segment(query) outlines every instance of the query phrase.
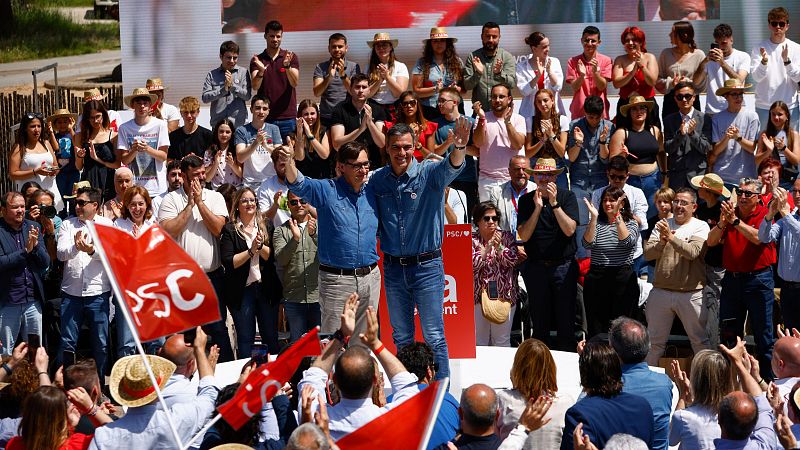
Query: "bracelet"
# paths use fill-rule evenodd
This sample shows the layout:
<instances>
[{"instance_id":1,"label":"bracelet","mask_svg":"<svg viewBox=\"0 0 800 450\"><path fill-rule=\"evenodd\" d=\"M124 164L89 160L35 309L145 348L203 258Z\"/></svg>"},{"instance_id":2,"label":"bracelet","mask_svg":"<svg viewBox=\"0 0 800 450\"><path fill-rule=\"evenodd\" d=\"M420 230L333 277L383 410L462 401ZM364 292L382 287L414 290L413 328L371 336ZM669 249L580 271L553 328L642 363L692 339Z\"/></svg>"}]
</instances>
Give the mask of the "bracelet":
<instances>
[{"instance_id":1,"label":"bracelet","mask_svg":"<svg viewBox=\"0 0 800 450\"><path fill-rule=\"evenodd\" d=\"M249 249L247 251L249 256L252 257L254 256L254 253L251 248L247 248Z\"/></svg>"},{"instance_id":2,"label":"bracelet","mask_svg":"<svg viewBox=\"0 0 800 450\"><path fill-rule=\"evenodd\" d=\"M454 146L455 150L464 151L466 150L466 146L458 147L460 146Z\"/></svg>"},{"instance_id":3,"label":"bracelet","mask_svg":"<svg viewBox=\"0 0 800 450\"><path fill-rule=\"evenodd\" d=\"M3 363L0 367L6 371L8 375L11 375L13 371L12 369L7 363Z\"/></svg>"},{"instance_id":4,"label":"bracelet","mask_svg":"<svg viewBox=\"0 0 800 450\"><path fill-rule=\"evenodd\" d=\"M315 139L314 135L308 135L307 134L306 139L310 141L316 140Z\"/></svg>"},{"instance_id":5,"label":"bracelet","mask_svg":"<svg viewBox=\"0 0 800 450\"><path fill-rule=\"evenodd\" d=\"M598 141L599 145L608 145L608 141L607 140L605 141Z\"/></svg>"},{"instance_id":6,"label":"bracelet","mask_svg":"<svg viewBox=\"0 0 800 450\"><path fill-rule=\"evenodd\" d=\"M720 223L717 223L716 227L722 230L724 230L727 228L725 227L720 226Z\"/></svg>"},{"instance_id":7,"label":"bracelet","mask_svg":"<svg viewBox=\"0 0 800 450\"><path fill-rule=\"evenodd\" d=\"M764 383L765 383L765 381L762 377L758 382L759 386L760 385Z\"/></svg>"},{"instance_id":8,"label":"bracelet","mask_svg":"<svg viewBox=\"0 0 800 450\"><path fill-rule=\"evenodd\" d=\"M380 354L384 349L385 351L385 346L382 342L381 344L377 349L373 350L373 352L376 356Z\"/></svg>"},{"instance_id":9,"label":"bracelet","mask_svg":"<svg viewBox=\"0 0 800 450\"><path fill-rule=\"evenodd\" d=\"M48 376L49 378L49 374L45 371L42 371L37 373L37 376L41 376L43 374Z\"/></svg>"},{"instance_id":10,"label":"bracelet","mask_svg":"<svg viewBox=\"0 0 800 450\"><path fill-rule=\"evenodd\" d=\"M576 139L575 144L575 146L580 147L582 146L584 142L582 141L577 141Z\"/></svg>"},{"instance_id":11,"label":"bracelet","mask_svg":"<svg viewBox=\"0 0 800 450\"><path fill-rule=\"evenodd\" d=\"M98 413L99 409L97 405L93 405L93 406L90 411L86 413L87 416L94 417Z\"/></svg>"}]
</instances>

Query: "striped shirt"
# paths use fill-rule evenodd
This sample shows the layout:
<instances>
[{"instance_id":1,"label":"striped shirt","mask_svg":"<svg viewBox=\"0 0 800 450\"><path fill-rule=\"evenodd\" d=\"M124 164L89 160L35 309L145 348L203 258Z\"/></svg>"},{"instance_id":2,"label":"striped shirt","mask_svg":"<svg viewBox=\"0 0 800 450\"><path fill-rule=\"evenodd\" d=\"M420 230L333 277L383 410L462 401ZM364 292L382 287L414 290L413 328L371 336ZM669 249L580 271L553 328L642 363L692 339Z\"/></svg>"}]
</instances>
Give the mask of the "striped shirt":
<instances>
[{"instance_id":1,"label":"striped shirt","mask_svg":"<svg viewBox=\"0 0 800 450\"><path fill-rule=\"evenodd\" d=\"M625 223L629 233L627 239L619 240L615 224L602 223L598 221L596 228L596 234L593 242L588 242L582 238L582 244L584 248L591 249L591 265L602 267L615 267L627 265L631 265L633 261L633 257L639 237L639 224L634 220L630 220Z\"/></svg>"}]
</instances>

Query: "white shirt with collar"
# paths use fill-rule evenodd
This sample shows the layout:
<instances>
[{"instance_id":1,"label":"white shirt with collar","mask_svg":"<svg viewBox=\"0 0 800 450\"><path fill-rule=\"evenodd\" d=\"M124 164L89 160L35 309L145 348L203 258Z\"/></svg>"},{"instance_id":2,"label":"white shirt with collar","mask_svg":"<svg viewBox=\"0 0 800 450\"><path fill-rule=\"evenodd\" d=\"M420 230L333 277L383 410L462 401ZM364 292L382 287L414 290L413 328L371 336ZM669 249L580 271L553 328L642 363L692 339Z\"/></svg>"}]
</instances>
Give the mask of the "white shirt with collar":
<instances>
[{"instance_id":1,"label":"white shirt with collar","mask_svg":"<svg viewBox=\"0 0 800 450\"><path fill-rule=\"evenodd\" d=\"M75 245L75 236L78 231L85 233L87 243L93 243L87 227L84 221L75 216L62 222L59 232L57 244L57 256L59 260L65 262L61 287L64 292L71 296L80 297L96 296L111 290L110 280L104 268L98 252L91 255L83 251L79 251ZM93 219L94 223L113 227L113 222L109 219L96 214Z\"/></svg>"}]
</instances>

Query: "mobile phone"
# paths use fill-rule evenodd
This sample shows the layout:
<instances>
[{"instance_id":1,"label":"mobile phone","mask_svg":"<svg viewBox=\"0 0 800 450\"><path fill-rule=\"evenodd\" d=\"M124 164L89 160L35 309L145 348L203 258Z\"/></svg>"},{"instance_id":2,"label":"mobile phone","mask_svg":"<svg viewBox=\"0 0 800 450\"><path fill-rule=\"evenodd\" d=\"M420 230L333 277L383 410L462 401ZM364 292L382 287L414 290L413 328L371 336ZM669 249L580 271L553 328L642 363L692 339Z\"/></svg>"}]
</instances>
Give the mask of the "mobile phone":
<instances>
[{"instance_id":1,"label":"mobile phone","mask_svg":"<svg viewBox=\"0 0 800 450\"><path fill-rule=\"evenodd\" d=\"M268 347L264 344L253 344L251 348L251 359L259 365L264 364L268 362L269 352Z\"/></svg>"},{"instance_id":2,"label":"mobile phone","mask_svg":"<svg viewBox=\"0 0 800 450\"><path fill-rule=\"evenodd\" d=\"M41 344L40 336L37 334L27 334L28 353L27 353L29 361L33 363L35 360L36 354Z\"/></svg>"},{"instance_id":3,"label":"mobile phone","mask_svg":"<svg viewBox=\"0 0 800 450\"><path fill-rule=\"evenodd\" d=\"M731 349L735 347L737 343L737 334L736 325L737 319L731 318L729 319L722 319L720 327L720 342L728 348Z\"/></svg>"},{"instance_id":4,"label":"mobile phone","mask_svg":"<svg viewBox=\"0 0 800 450\"><path fill-rule=\"evenodd\" d=\"M500 298L499 297L497 285L497 281L495 280L491 280L489 281L488 282L488 294L489 298L494 299Z\"/></svg>"},{"instance_id":5,"label":"mobile phone","mask_svg":"<svg viewBox=\"0 0 800 450\"><path fill-rule=\"evenodd\" d=\"M65 370L72 365L76 364L76 355L74 352L68 351L64 351L62 354L62 365L64 370Z\"/></svg>"},{"instance_id":6,"label":"mobile phone","mask_svg":"<svg viewBox=\"0 0 800 450\"><path fill-rule=\"evenodd\" d=\"M720 47L718 43L714 42L713 41L710 45L710 49L719 49Z\"/></svg>"},{"instance_id":7,"label":"mobile phone","mask_svg":"<svg viewBox=\"0 0 800 450\"><path fill-rule=\"evenodd\" d=\"M184 341L186 345L193 346L196 336L196 329L194 328L190 328L192 329L187 330L182 333L184 338Z\"/></svg>"}]
</instances>

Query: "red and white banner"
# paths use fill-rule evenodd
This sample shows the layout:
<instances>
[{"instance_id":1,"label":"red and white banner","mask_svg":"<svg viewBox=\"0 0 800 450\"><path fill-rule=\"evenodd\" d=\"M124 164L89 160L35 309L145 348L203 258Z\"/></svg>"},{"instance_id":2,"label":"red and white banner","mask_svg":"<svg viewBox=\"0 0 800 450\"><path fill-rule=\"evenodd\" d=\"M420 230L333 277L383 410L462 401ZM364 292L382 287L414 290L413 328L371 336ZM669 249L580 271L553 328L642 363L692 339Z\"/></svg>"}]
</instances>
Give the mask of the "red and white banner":
<instances>
[{"instance_id":1,"label":"red and white banner","mask_svg":"<svg viewBox=\"0 0 800 450\"><path fill-rule=\"evenodd\" d=\"M233 428L237 430L262 409L263 405L272 399L280 388L290 379L299 366L303 358L307 356L317 356L321 354L321 347L318 335L319 328L315 327L303 336L275 360L258 368L250 374L231 400L219 406L218 411L222 416Z\"/></svg>"},{"instance_id":2,"label":"red and white banner","mask_svg":"<svg viewBox=\"0 0 800 450\"><path fill-rule=\"evenodd\" d=\"M116 286L115 291L123 295L141 341L147 341L220 320L218 301L214 288L203 270L162 228L155 224L135 238L127 232L111 227L92 223L101 254L110 272L110 279Z\"/></svg>"},{"instance_id":3,"label":"red and white banner","mask_svg":"<svg viewBox=\"0 0 800 450\"><path fill-rule=\"evenodd\" d=\"M417 394L392 409L338 440L336 444L342 450L357 450L394 449L398 448L423 450L427 447L449 380L445 378L431 384Z\"/></svg>"},{"instance_id":4,"label":"red and white banner","mask_svg":"<svg viewBox=\"0 0 800 450\"><path fill-rule=\"evenodd\" d=\"M471 359L476 358L476 343L474 317L474 289L473 282L471 225L467 224L448 225L444 227L442 250L445 278L443 314L445 333L450 358ZM397 353L392 338L392 330L384 287L381 291L379 307L379 318L382 341L391 352ZM415 311L415 340L424 341L418 316ZM380 267L383 276L383 266L382 253L378 252L381 256Z\"/></svg>"}]
</instances>

